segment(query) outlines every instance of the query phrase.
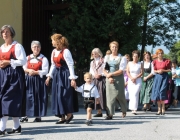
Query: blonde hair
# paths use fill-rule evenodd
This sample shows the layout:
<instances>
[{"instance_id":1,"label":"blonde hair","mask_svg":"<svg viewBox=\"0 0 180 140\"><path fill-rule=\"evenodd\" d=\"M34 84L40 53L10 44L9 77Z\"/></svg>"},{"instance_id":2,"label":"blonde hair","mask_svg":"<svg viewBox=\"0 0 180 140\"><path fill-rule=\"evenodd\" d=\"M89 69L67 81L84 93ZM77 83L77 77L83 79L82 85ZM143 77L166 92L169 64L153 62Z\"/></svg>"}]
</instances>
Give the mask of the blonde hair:
<instances>
[{"instance_id":1,"label":"blonde hair","mask_svg":"<svg viewBox=\"0 0 180 140\"><path fill-rule=\"evenodd\" d=\"M94 48L91 53L91 59L93 59L93 52L99 53L98 54L102 59L103 55L100 49L98 48Z\"/></svg>"},{"instance_id":2,"label":"blonde hair","mask_svg":"<svg viewBox=\"0 0 180 140\"><path fill-rule=\"evenodd\" d=\"M111 54L111 50L107 50L106 53L106 55L110 55Z\"/></svg>"},{"instance_id":3,"label":"blonde hair","mask_svg":"<svg viewBox=\"0 0 180 140\"><path fill-rule=\"evenodd\" d=\"M62 44L62 46L68 48L69 44L67 38L60 34L55 34L57 33L53 34L51 37L51 40L54 40L58 45ZM58 48L61 49L63 48Z\"/></svg>"},{"instance_id":4,"label":"blonde hair","mask_svg":"<svg viewBox=\"0 0 180 140\"><path fill-rule=\"evenodd\" d=\"M117 41L113 41L109 43L109 47L111 48L111 44L115 44L119 49L119 43Z\"/></svg>"},{"instance_id":5,"label":"blonde hair","mask_svg":"<svg viewBox=\"0 0 180 140\"><path fill-rule=\"evenodd\" d=\"M84 74L84 78L89 77L92 79L92 74L88 72L87 72Z\"/></svg>"}]
</instances>

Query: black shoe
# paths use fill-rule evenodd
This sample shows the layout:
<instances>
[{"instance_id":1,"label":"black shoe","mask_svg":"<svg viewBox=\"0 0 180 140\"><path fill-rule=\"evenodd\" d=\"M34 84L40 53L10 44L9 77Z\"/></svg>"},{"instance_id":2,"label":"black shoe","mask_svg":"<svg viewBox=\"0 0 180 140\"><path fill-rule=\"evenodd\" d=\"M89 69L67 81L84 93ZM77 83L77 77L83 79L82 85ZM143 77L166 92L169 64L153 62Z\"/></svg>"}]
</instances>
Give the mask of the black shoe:
<instances>
[{"instance_id":1,"label":"black shoe","mask_svg":"<svg viewBox=\"0 0 180 140\"><path fill-rule=\"evenodd\" d=\"M65 124L69 124L69 122L73 119L73 115L71 115L71 116L67 121L66 119Z\"/></svg>"},{"instance_id":2,"label":"black shoe","mask_svg":"<svg viewBox=\"0 0 180 140\"><path fill-rule=\"evenodd\" d=\"M85 123L87 126L91 125L91 122L88 120L86 120Z\"/></svg>"},{"instance_id":3,"label":"black shoe","mask_svg":"<svg viewBox=\"0 0 180 140\"><path fill-rule=\"evenodd\" d=\"M145 111L146 113L147 110L145 106L144 108L143 106L142 111Z\"/></svg>"},{"instance_id":4,"label":"black shoe","mask_svg":"<svg viewBox=\"0 0 180 140\"><path fill-rule=\"evenodd\" d=\"M20 122L26 122L24 121L28 122L28 117L26 116L27 117L22 117L20 120Z\"/></svg>"},{"instance_id":5,"label":"black shoe","mask_svg":"<svg viewBox=\"0 0 180 140\"><path fill-rule=\"evenodd\" d=\"M0 135L5 135L6 129L3 131L0 130Z\"/></svg>"},{"instance_id":6,"label":"black shoe","mask_svg":"<svg viewBox=\"0 0 180 140\"><path fill-rule=\"evenodd\" d=\"M106 115L105 120L112 120L112 116L107 116Z\"/></svg>"},{"instance_id":7,"label":"black shoe","mask_svg":"<svg viewBox=\"0 0 180 140\"><path fill-rule=\"evenodd\" d=\"M63 124L67 121L65 120L60 120L55 123L57 124Z\"/></svg>"},{"instance_id":8,"label":"black shoe","mask_svg":"<svg viewBox=\"0 0 180 140\"><path fill-rule=\"evenodd\" d=\"M17 133L21 133L21 125L16 129L11 129L13 130L6 133L10 134Z\"/></svg>"},{"instance_id":9,"label":"black shoe","mask_svg":"<svg viewBox=\"0 0 180 140\"><path fill-rule=\"evenodd\" d=\"M102 117L103 116L102 113L101 114L97 114L92 117Z\"/></svg>"},{"instance_id":10,"label":"black shoe","mask_svg":"<svg viewBox=\"0 0 180 140\"><path fill-rule=\"evenodd\" d=\"M35 118L33 122L41 122L41 118Z\"/></svg>"},{"instance_id":11,"label":"black shoe","mask_svg":"<svg viewBox=\"0 0 180 140\"><path fill-rule=\"evenodd\" d=\"M150 108L145 111L152 111L152 109Z\"/></svg>"},{"instance_id":12,"label":"black shoe","mask_svg":"<svg viewBox=\"0 0 180 140\"><path fill-rule=\"evenodd\" d=\"M163 113L161 112L157 112L156 115L161 115Z\"/></svg>"}]
</instances>

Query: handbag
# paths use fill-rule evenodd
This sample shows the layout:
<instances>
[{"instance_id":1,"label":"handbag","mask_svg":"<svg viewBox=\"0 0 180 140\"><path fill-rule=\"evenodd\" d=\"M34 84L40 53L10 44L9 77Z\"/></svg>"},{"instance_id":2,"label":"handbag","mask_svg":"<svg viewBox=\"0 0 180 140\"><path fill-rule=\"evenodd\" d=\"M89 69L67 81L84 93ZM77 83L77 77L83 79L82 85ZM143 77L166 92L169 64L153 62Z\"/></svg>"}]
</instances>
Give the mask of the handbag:
<instances>
[{"instance_id":1,"label":"handbag","mask_svg":"<svg viewBox=\"0 0 180 140\"><path fill-rule=\"evenodd\" d=\"M109 72L110 68L110 67L108 63L106 61L105 66L105 70L108 70Z\"/></svg>"}]
</instances>

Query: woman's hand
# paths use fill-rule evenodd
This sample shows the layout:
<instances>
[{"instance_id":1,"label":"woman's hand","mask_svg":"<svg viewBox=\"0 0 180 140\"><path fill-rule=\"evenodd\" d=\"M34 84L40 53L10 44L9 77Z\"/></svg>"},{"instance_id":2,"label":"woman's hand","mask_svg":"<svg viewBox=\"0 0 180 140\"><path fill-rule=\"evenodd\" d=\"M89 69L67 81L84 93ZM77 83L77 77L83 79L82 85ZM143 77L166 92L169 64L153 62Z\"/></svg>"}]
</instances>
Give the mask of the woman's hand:
<instances>
[{"instance_id":1,"label":"woman's hand","mask_svg":"<svg viewBox=\"0 0 180 140\"><path fill-rule=\"evenodd\" d=\"M46 81L45 82L46 85L49 86L50 77L47 77Z\"/></svg>"},{"instance_id":2,"label":"woman's hand","mask_svg":"<svg viewBox=\"0 0 180 140\"><path fill-rule=\"evenodd\" d=\"M136 83L136 78L132 78L131 80L135 85Z\"/></svg>"},{"instance_id":3,"label":"woman's hand","mask_svg":"<svg viewBox=\"0 0 180 140\"><path fill-rule=\"evenodd\" d=\"M94 78L98 79L102 76L97 74L96 74L94 77Z\"/></svg>"},{"instance_id":4,"label":"woman's hand","mask_svg":"<svg viewBox=\"0 0 180 140\"><path fill-rule=\"evenodd\" d=\"M112 77L112 73L109 73L105 76L108 78Z\"/></svg>"},{"instance_id":5,"label":"woman's hand","mask_svg":"<svg viewBox=\"0 0 180 140\"><path fill-rule=\"evenodd\" d=\"M0 63L0 68L4 68L9 65L10 65L10 60L1 60Z\"/></svg>"},{"instance_id":6,"label":"woman's hand","mask_svg":"<svg viewBox=\"0 0 180 140\"><path fill-rule=\"evenodd\" d=\"M112 84L114 83L114 79L110 77L109 79L108 77L108 79L111 85Z\"/></svg>"},{"instance_id":7,"label":"woman's hand","mask_svg":"<svg viewBox=\"0 0 180 140\"><path fill-rule=\"evenodd\" d=\"M73 79L71 79L71 85L72 87L76 87L76 81Z\"/></svg>"},{"instance_id":8,"label":"woman's hand","mask_svg":"<svg viewBox=\"0 0 180 140\"><path fill-rule=\"evenodd\" d=\"M28 71L28 75L31 76L32 76L36 75L36 71L32 69L29 69Z\"/></svg>"},{"instance_id":9,"label":"woman's hand","mask_svg":"<svg viewBox=\"0 0 180 140\"><path fill-rule=\"evenodd\" d=\"M163 72L163 70L161 69L156 71L158 72L156 73L162 74Z\"/></svg>"},{"instance_id":10,"label":"woman's hand","mask_svg":"<svg viewBox=\"0 0 180 140\"><path fill-rule=\"evenodd\" d=\"M146 80L149 78L145 77L143 79L144 81L148 81Z\"/></svg>"}]
</instances>

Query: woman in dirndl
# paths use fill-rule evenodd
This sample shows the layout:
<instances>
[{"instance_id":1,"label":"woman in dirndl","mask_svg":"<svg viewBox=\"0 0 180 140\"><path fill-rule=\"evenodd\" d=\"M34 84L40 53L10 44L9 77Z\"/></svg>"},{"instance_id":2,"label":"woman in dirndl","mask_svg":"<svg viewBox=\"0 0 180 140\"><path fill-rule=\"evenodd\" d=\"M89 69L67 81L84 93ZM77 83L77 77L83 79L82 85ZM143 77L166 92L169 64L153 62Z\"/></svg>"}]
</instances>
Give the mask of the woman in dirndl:
<instances>
[{"instance_id":1,"label":"woman in dirndl","mask_svg":"<svg viewBox=\"0 0 180 140\"><path fill-rule=\"evenodd\" d=\"M112 53L112 54L106 56L104 61L105 61L106 64L104 69L104 73L106 77L106 90L107 108L107 115L105 118L106 120L110 120L112 119L114 114L115 114L115 104L117 99L121 106L122 116L123 119L126 115L127 107L124 90L124 77L123 72L126 68L127 63L127 59L125 57L121 57L118 55L119 43L115 41L111 41L113 42L110 42L109 46Z\"/></svg>"},{"instance_id":2,"label":"woman in dirndl","mask_svg":"<svg viewBox=\"0 0 180 140\"><path fill-rule=\"evenodd\" d=\"M49 64L47 59L44 55L40 53L41 49L41 45L39 41L32 41L31 45L31 49L33 53L27 56L27 63L23 66L26 76L25 75L26 83L26 117L21 118L20 122L28 121L28 117L36 117L33 122L41 122L41 116L45 116L47 111L48 96L47 95L47 86L45 85L46 75L48 72Z\"/></svg>"},{"instance_id":3,"label":"woman in dirndl","mask_svg":"<svg viewBox=\"0 0 180 140\"><path fill-rule=\"evenodd\" d=\"M51 36L52 44L55 48L52 52L51 57L51 65L49 73L47 74L46 85L50 85L49 84L50 79L52 79L52 100L51 104L52 112L55 116L62 118L60 120L55 123L57 124L64 124L62 123L68 124L73 118L73 112L78 111L78 104L77 94L72 86L76 83L75 80L77 77L74 72L74 61L73 61L71 53L68 48L69 44L67 38L60 34L55 34Z\"/></svg>"},{"instance_id":4,"label":"woman in dirndl","mask_svg":"<svg viewBox=\"0 0 180 140\"><path fill-rule=\"evenodd\" d=\"M151 53L147 51L147 52L144 53L144 61L142 62L144 70L143 74L142 87L140 93L140 103L144 105L142 109L144 111L151 111L150 100L151 102L151 95L153 83L154 71L154 69L151 57Z\"/></svg>"},{"instance_id":5,"label":"woman in dirndl","mask_svg":"<svg viewBox=\"0 0 180 140\"><path fill-rule=\"evenodd\" d=\"M0 123L0 135L4 135L6 131L6 124L9 116L12 117L14 124L12 130L8 132L9 134L16 133L21 133L21 126L19 121L19 117L21 117L23 112L22 111L22 104L25 91L25 75L24 71L22 67L26 62L26 55L23 46L17 42L13 40L14 36L15 36L15 32L12 26L8 25L4 25L1 29L0 31L0 35L2 39L3 39L5 43L1 46L0 51L0 103L0 118L1 116Z\"/></svg>"},{"instance_id":6,"label":"woman in dirndl","mask_svg":"<svg viewBox=\"0 0 180 140\"><path fill-rule=\"evenodd\" d=\"M93 81L96 86L98 90L98 92L100 96L100 103L98 102L95 107L97 111L97 114L93 116L96 117L100 117L104 116L102 114L102 109L106 109L106 98L105 81L105 76L103 74L104 66L104 62L103 55L99 48L94 48L91 53L91 59L93 59L90 64L90 73L91 73L93 77Z\"/></svg>"},{"instance_id":7,"label":"woman in dirndl","mask_svg":"<svg viewBox=\"0 0 180 140\"><path fill-rule=\"evenodd\" d=\"M158 107L158 113L157 111L156 115L164 115L165 113L165 103L164 101L168 99L167 96L167 94L169 78L168 72L172 71L171 70L171 61L168 59L163 58L164 51L162 49L158 49L156 52L157 58L156 60L153 60L154 69L155 75L152 89L151 100L153 101L157 101Z\"/></svg>"}]
</instances>

